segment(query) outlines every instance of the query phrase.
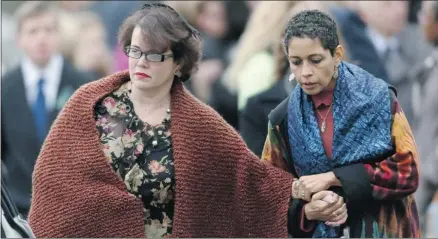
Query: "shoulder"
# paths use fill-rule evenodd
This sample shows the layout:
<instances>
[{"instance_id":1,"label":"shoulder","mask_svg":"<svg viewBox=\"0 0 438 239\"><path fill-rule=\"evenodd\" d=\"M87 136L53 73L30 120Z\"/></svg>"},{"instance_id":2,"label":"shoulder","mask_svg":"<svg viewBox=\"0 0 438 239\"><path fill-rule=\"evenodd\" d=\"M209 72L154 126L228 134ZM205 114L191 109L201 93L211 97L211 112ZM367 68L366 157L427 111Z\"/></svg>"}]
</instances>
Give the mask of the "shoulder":
<instances>
[{"instance_id":1,"label":"shoulder","mask_svg":"<svg viewBox=\"0 0 438 239\"><path fill-rule=\"evenodd\" d=\"M269 117L269 120L272 125L279 125L283 121L287 114L287 109L290 96L285 99L273 110L271 112L268 117Z\"/></svg>"},{"instance_id":2,"label":"shoulder","mask_svg":"<svg viewBox=\"0 0 438 239\"><path fill-rule=\"evenodd\" d=\"M437 68L438 64L438 52L434 52L434 53L425 58L423 61L413 67L412 71L409 72L409 78L413 81L418 81L423 84L426 80L432 71L438 72Z\"/></svg>"},{"instance_id":3,"label":"shoulder","mask_svg":"<svg viewBox=\"0 0 438 239\"><path fill-rule=\"evenodd\" d=\"M64 59L63 60L63 73L62 77L67 77L71 79L71 81L75 83L79 86L87 83L94 80L91 74L81 71L75 68L68 60Z\"/></svg>"},{"instance_id":4,"label":"shoulder","mask_svg":"<svg viewBox=\"0 0 438 239\"><path fill-rule=\"evenodd\" d=\"M16 83L17 81L16 77L17 78L20 77L21 73L21 67L22 66L18 65L13 68L12 68L5 72L5 73L2 77L2 87L5 86L9 85L12 83Z\"/></svg>"},{"instance_id":5,"label":"shoulder","mask_svg":"<svg viewBox=\"0 0 438 239\"><path fill-rule=\"evenodd\" d=\"M340 67L342 67L343 75L349 80L344 84L348 84L352 79L354 82L354 84L349 84L348 88L349 87L351 91L359 92L367 96L367 97L371 97L380 95L388 93L388 88L392 85L390 85L385 81L366 70L357 65L351 63L343 62ZM394 91L396 89L392 87Z\"/></svg>"},{"instance_id":6,"label":"shoulder","mask_svg":"<svg viewBox=\"0 0 438 239\"><path fill-rule=\"evenodd\" d=\"M204 129L208 128L210 132L217 132L210 136L212 140L216 136L224 137L228 134L229 135L230 132L232 136L238 136L237 131L215 110L211 106L206 104L207 103L202 102L185 89L182 97L184 106L179 103L173 107L183 106L177 111L182 113L178 116L179 120L191 122L199 126L193 132L197 134L200 133L202 134L206 132L198 129ZM191 117L188 119L186 118Z\"/></svg>"},{"instance_id":7,"label":"shoulder","mask_svg":"<svg viewBox=\"0 0 438 239\"><path fill-rule=\"evenodd\" d=\"M123 72L118 72L100 79L88 82L83 84L78 87L63 108L69 108L86 107L84 108L94 107L97 102L105 96L123 87L123 84L127 76L127 71L121 71Z\"/></svg>"}]
</instances>

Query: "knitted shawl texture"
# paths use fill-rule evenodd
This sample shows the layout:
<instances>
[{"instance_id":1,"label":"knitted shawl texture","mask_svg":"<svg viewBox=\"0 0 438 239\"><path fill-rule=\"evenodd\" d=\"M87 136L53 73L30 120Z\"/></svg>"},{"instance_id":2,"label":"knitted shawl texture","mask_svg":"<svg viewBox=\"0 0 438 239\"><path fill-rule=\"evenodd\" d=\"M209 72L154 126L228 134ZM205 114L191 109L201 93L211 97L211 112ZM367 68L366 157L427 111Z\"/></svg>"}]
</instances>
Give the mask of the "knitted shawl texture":
<instances>
[{"instance_id":1,"label":"knitted shawl texture","mask_svg":"<svg viewBox=\"0 0 438 239\"><path fill-rule=\"evenodd\" d=\"M247 147L236 131L229 125L212 109L198 100L187 91L181 82L175 81L171 91L171 103L172 119L171 123L172 139L175 164L176 195L175 202L175 215L173 219L173 237L287 237L287 212L290 200L292 177L289 173L260 161ZM67 237L116 237L120 238L133 237L140 238L145 236L144 218L142 201L128 193L122 180L112 169L101 148L93 113L96 102L129 80L129 72L122 71L82 86L69 100L54 123L46 139L36 163L33 175L33 187L32 202L28 220L36 236L56 238Z\"/></svg>"}]
</instances>

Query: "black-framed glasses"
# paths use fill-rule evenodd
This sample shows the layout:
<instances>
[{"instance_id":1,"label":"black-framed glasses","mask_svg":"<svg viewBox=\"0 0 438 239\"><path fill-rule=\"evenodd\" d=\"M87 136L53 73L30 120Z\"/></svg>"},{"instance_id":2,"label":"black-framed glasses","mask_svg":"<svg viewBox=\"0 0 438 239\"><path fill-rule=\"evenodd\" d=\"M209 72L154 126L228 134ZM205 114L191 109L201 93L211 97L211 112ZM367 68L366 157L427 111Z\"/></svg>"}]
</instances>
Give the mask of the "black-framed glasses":
<instances>
[{"instance_id":1,"label":"black-framed glasses","mask_svg":"<svg viewBox=\"0 0 438 239\"><path fill-rule=\"evenodd\" d=\"M137 59L139 59L143 56L141 55L145 55L146 60L153 62L162 62L169 58L173 57L173 54L167 54L153 53L143 52L140 50L136 48L133 48L128 46L128 47L125 48L125 54L129 57Z\"/></svg>"}]
</instances>

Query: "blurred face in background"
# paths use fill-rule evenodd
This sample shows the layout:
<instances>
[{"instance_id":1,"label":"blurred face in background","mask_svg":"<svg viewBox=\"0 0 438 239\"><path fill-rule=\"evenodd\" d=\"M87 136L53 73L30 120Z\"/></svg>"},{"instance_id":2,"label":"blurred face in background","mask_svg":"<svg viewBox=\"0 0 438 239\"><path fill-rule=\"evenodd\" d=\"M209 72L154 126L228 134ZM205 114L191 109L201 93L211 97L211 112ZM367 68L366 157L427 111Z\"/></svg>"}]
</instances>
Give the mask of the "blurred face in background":
<instances>
[{"instance_id":1,"label":"blurred face in background","mask_svg":"<svg viewBox=\"0 0 438 239\"><path fill-rule=\"evenodd\" d=\"M210 36L216 38L221 38L226 35L227 31L228 31L227 26L226 14L225 5L223 2L215 1L209 1L203 3L202 9L197 20L197 24L201 29L203 31Z\"/></svg>"},{"instance_id":2,"label":"blurred face in background","mask_svg":"<svg viewBox=\"0 0 438 239\"><path fill-rule=\"evenodd\" d=\"M419 13L419 21L422 27L427 40L432 43L436 45L438 44L438 19L434 10L436 2L432 1L423 1L421 10Z\"/></svg>"},{"instance_id":3,"label":"blurred face in background","mask_svg":"<svg viewBox=\"0 0 438 239\"><path fill-rule=\"evenodd\" d=\"M29 17L23 21L19 30L17 38L18 40L18 47L22 49L27 56L31 59L33 63L41 67L45 66L53 55L58 50L59 42L58 23L55 13L43 13L38 15Z\"/></svg>"},{"instance_id":4,"label":"blurred face in background","mask_svg":"<svg viewBox=\"0 0 438 239\"><path fill-rule=\"evenodd\" d=\"M74 54L75 66L82 70L91 72L95 71L100 68L105 64L109 65L111 57L109 49L106 44L107 40L106 32L103 26L97 25L91 25L81 31L81 33L77 40L76 48Z\"/></svg>"},{"instance_id":5,"label":"blurred face in background","mask_svg":"<svg viewBox=\"0 0 438 239\"><path fill-rule=\"evenodd\" d=\"M63 9L67 10L68 11L79 11L85 8L93 3L93 1L58 1L59 6Z\"/></svg>"},{"instance_id":6,"label":"blurred face in background","mask_svg":"<svg viewBox=\"0 0 438 239\"><path fill-rule=\"evenodd\" d=\"M358 1L358 7L359 13L363 21L369 26L373 28L383 35L387 37L391 37L396 35L402 31L407 24L408 14L408 1Z\"/></svg>"}]
</instances>

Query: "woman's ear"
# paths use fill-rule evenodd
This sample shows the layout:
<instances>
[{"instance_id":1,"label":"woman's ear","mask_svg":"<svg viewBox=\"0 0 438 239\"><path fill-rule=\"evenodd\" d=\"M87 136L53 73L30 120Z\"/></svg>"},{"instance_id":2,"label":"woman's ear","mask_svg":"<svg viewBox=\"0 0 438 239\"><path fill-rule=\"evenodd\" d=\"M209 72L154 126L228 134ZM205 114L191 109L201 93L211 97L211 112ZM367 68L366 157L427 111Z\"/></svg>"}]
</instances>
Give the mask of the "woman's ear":
<instances>
[{"instance_id":1,"label":"woman's ear","mask_svg":"<svg viewBox=\"0 0 438 239\"><path fill-rule=\"evenodd\" d=\"M335 49L335 53L334 55L336 63L336 65L339 65L340 61L342 61L342 60L344 56L344 49L342 45L338 45Z\"/></svg>"},{"instance_id":2,"label":"woman's ear","mask_svg":"<svg viewBox=\"0 0 438 239\"><path fill-rule=\"evenodd\" d=\"M175 74L180 71L181 71L181 70L183 67L184 62L183 61L181 58L179 61L174 62L175 68L174 72Z\"/></svg>"}]
</instances>

